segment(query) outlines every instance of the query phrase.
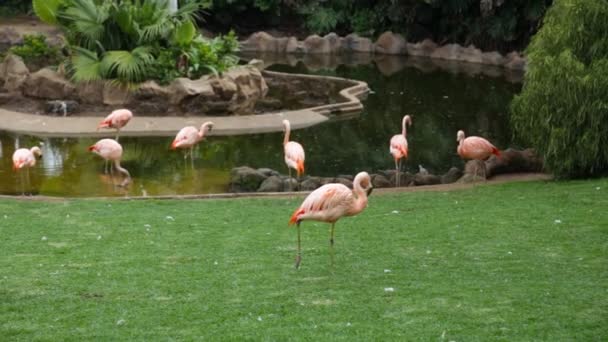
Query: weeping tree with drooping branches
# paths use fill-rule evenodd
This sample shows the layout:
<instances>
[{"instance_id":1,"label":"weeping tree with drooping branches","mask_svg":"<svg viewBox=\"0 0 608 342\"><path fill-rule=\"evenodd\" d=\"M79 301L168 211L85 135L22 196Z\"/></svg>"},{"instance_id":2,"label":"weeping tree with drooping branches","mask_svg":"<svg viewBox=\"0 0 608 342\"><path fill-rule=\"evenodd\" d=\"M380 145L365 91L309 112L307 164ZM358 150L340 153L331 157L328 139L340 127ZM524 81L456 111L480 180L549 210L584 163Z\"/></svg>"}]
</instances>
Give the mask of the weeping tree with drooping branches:
<instances>
[{"instance_id":1,"label":"weeping tree with drooping branches","mask_svg":"<svg viewBox=\"0 0 608 342\"><path fill-rule=\"evenodd\" d=\"M546 167L560 178L577 178L604 175L608 173L608 0L557 0L544 19L544 24L527 49L528 66L522 91L512 102L512 123L516 137L536 148L544 158Z\"/></svg>"}]
</instances>

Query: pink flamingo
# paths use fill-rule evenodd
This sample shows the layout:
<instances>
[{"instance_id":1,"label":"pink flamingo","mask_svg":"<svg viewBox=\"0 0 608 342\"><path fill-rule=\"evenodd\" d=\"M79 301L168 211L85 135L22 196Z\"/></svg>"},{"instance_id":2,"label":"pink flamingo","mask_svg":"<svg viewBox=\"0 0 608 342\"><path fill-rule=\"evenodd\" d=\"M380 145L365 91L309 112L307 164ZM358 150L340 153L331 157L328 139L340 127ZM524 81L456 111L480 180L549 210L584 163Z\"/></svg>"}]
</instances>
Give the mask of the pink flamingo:
<instances>
[{"instance_id":1,"label":"pink flamingo","mask_svg":"<svg viewBox=\"0 0 608 342\"><path fill-rule=\"evenodd\" d=\"M402 120L402 133L393 136L390 141L390 146L389 151L393 156L395 161L396 173L396 186L398 187L400 184L400 178L401 160L402 158L407 159L408 155L408 143L406 137L406 124L411 126L412 120L409 115L405 115Z\"/></svg>"},{"instance_id":2,"label":"pink flamingo","mask_svg":"<svg viewBox=\"0 0 608 342\"><path fill-rule=\"evenodd\" d=\"M304 172L304 168L305 154L302 145L294 141L289 141L290 133L290 122L287 120L283 120L283 124L285 132L284 141L283 140L284 150L284 159L289 171L289 176L291 179L291 170L292 168L296 170L298 179Z\"/></svg>"},{"instance_id":3,"label":"pink flamingo","mask_svg":"<svg viewBox=\"0 0 608 342\"><path fill-rule=\"evenodd\" d=\"M22 148L18 149L14 152L12 156L13 164L13 170L18 171L24 168L26 169L27 179L28 186L30 182L29 168L34 167L36 163L36 157L42 156L42 152L38 146L35 146L30 149ZM25 187L24 183L23 174L21 173L22 194L26 193L25 192Z\"/></svg>"},{"instance_id":4,"label":"pink flamingo","mask_svg":"<svg viewBox=\"0 0 608 342\"><path fill-rule=\"evenodd\" d=\"M214 123L209 121L202 124L199 131L193 126L188 126L181 129L176 136L171 145L171 149L175 149L179 148L183 149L190 148L190 156L193 164L193 149L196 144L203 140L208 132L212 130ZM184 157L187 158L187 152Z\"/></svg>"},{"instance_id":5,"label":"pink flamingo","mask_svg":"<svg viewBox=\"0 0 608 342\"><path fill-rule=\"evenodd\" d=\"M488 158L493 154L500 158L501 153L496 147L487 140L483 138L475 136L465 137L465 133L462 129L457 132L457 140L459 144L457 148L457 152L462 159L486 160ZM475 175L477 175L477 169L478 165L476 165ZM486 176L484 166L484 179Z\"/></svg>"},{"instance_id":6,"label":"pink flamingo","mask_svg":"<svg viewBox=\"0 0 608 342\"><path fill-rule=\"evenodd\" d=\"M127 109L119 109L113 111L103 120L98 124L97 131L101 128L111 128L116 129L117 133L116 134L116 142L119 138L120 129L122 128L132 119L133 115L131 111Z\"/></svg>"},{"instance_id":7,"label":"pink flamingo","mask_svg":"<svg viewBox=\"0 0 608 342\"><path fill-rule=\"evenodd\" d=\"M289 222L289 225L297 224L297 254L295 267L298 269L301 261L301 249L300 226L301 221L306 220L313 220L331 223L330 245L334 245L334 230L336 221L345 216L354 216L361 212L366 208L368 201L367 197L371 194L372 188L371 180L369 174L365 172L361 172L356 175L353 184L353 191L343 184L335 183L330 183L322 186L309 194L298 209L293 214Z\"/></svg>"},{"instance_id":8,"label":"pink flamingo","mask_svg":"<svg viewBox=\"0 0 608 342\"><path fill-rule=\"evenodd\" d=\"M125 169L121 167L120 162L123 153L123 149L121 145L116 141L112 139L101 139L93 145L91 145L88 149L94 153L102 157L104 160L113 162L116 169L126 177L120 185L122 187L124 187L130 183L131 179L130 173ZM113 170L114 169L110 168L111 174L113 178Z\"/></svg>"}]
</instances>

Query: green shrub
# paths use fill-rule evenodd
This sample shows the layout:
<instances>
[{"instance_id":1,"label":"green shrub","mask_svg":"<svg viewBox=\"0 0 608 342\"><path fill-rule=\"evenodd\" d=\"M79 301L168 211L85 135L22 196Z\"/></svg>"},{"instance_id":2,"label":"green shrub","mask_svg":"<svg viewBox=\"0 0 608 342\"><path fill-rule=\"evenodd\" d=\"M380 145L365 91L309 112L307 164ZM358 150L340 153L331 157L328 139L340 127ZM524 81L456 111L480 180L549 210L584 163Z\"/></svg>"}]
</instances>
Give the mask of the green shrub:
<instances>
[{"instance_id":1,"label":"green shrub","mask_svg":"<svg viewBox=\"0 0 608 342\"><path fill-rule=\"evenodd\" d=\"M608 3L604 0L557 0L545 17L544 24L527 49L527 53L529 64L521 94L514 99L512 105L512 121L515 133L520 139L538 149L545 159L546 166L559 178L574 178L600 175L608 173L608 76Z\"/></svg>"},{"instance_id":2,"label":"green shrub","mask_svg":"<svg viewBox=\"0 0 608 342\"><path fill-rule=\"evenodd\" d=\"M23 40L23 44L11 47L9 51L14 54L20 56L28 66L34 65L32 66L40 67L46 65L56 65L63 59L58 47L48 45L45 36L40 34L36 35L24 35Z\"/></svg>"},{"instance_id":3,"label":"green shrub","mask_svg":"<svg viewBox=\"0 0 608 342\"><path fill-rule=\"evenodd\" d=\"M151 79L157 79L163 82L170 82L174 77L198 75L215 70L223 70L231 65L224 54L232 53L235 49L225 52L220 48L209 48L209 53L204 55L192 53L214 43L207 42L199 33L195 21L205 2L191 1L183 2L176 13L170 13L167 0L33 0L33 9L41 20L58 26L63 30L72 52L69 69L73 79L77 81L87 81L103 79L129 85ZM189 72L190 66L200 66L195 72Z\"/></svg>"}]
</instances>

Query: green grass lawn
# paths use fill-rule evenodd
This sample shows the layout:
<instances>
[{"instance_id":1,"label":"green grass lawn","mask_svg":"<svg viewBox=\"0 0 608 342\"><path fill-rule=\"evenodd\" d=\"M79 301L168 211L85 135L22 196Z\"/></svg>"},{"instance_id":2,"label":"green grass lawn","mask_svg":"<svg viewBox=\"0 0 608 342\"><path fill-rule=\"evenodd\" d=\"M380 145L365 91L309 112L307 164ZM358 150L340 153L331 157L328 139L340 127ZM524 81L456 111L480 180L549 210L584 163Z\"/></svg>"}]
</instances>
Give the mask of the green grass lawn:
<instances>
[{"instance_id":1,"label":"green grass lawn","mask_svg":"<svg viewBox=\"0 0 608 342\"><path fill-rule=\"evenodd\" d=\"M300 270L294 269L296 233L286 222L303 198L215 200L77 200L62 202L0 200L0 340L88 341L93 340L318 340L531 341L607 341L608 335L608 179L558 183L532 182L485 186L453 192L422 192L371 196L368 209L357 217L340 220L336 227L336 246L330 250L328 224L303 222L303 260Z\"/></svg>"}]
</instances>

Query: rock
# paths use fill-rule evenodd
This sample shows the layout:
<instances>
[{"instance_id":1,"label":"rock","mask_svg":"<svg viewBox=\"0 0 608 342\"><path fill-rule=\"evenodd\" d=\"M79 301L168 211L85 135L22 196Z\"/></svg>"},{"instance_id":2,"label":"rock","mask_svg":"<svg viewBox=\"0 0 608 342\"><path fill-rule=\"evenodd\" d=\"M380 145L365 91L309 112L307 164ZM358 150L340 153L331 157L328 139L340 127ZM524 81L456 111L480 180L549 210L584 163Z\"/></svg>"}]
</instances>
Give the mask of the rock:
<instances>
[{"instance_id":1,"label":"rock","mask_svg":"<svg viewBox=\"0 0 608 342\"><path fill-rule=\"evenodd\" d=\"M247 166L232 168L230 175L230 190L233 192L253 192L258 190L261 184L266 178L263 174L252 168Z\"/></svg>"},{"instance_id":2,"label":"rock","mask_svg":"<svg viewBox=\"0 0 608 342\"><path fill-rule=\"evenodd\" d=\"M387 188L392 186L391 182L384 176L380 174L373 174L371 175L372 181L372 186L376 188Z\"/></svg>"},{"instance_id":3,"label":"rock","mask_svg":"<svg viewBox=\"0 0 608 342\"><path fill-rule=\"evenodd\" d=\"M173 104L177 101L182 109L190 113L225 115L236 114L250 114L253 110L256 102L267 94L268 87L259 70L252 66L247 65L231 69L221 77L208 77L193 81L181 78L173 82L171 86L172 93L171 97Z\"/></svg>"},{"instance_id":4,"label":"rock","mask_svg":"<svg viewBox=\"0 0 608 342\"><path fill-rule=\"evenodd\" d=\"M13 27L9 26L5 26L1 28L0 29L0 45L9 45L9 46L13 45L22 44L23 40L20 34Z\"/></svg>"},{"instance_id":5,"label":"rock","mask_svg":"<svg viewBox=\"0 0 608 342\"><path fill-rule=\"evenodd\" d=\"M286 51L286 47L288 42L288 38L276 38L269 34L265 32L261 31L253 34L245 41L241 43L240 51L253 51L266 52L281 53Z\"/></svg>"},{"instance_id":6,"label":"rock","mask_svg":"<svg viewBox=\"0 0 608 342\"><path fill-rule=\"evenodd\" d=\"M133 111L141 113L166 113L169 109L169 101L171 94L168 87L163 87L159 85L154 81L146 81L140 85L132 94L131 98L129 100L129 106Z\"/></svg>"},{"instance_id":7,"label":"rock","mask_svg":"<svg viewBox=\"0 0 608 342\"><path fill-rule=\"evenodd\" d=\"M283 191L283 190L284 183L281 177L273 175L265 179L257 190L259 192L279 192Z\"/></svg>"},{"instance_id":8,"label":"rock","mask_svg":"<svg viewBox=\"0 0 608 342\"><path fill-rule=\"evenodd\" d=\"M463 174L461 170L455 167L453 167L449 169L447 173L441 176L441 183L444 184L454 183L455 182L462 177L462 173Z\"/></svg>"},{"instance_id":9,"label":"rock","mask_svg":"<svg viewBox=\"0 0 608 342\"><path fill-rule=\"evenodd\" d=\"M437 176L432 174L425 174L417 173L413 178L414 185L431 185L440 184L441 182L440 177Z\"/></svg>"},{"instance_id":10,"label":"rock","mask_svg":"<svg viewBox=\"0 0 608 342\"><path fill-rule=\"evenodd\" d=\"M406 43L406 51L408 55L413 56L429 57L437 48L437 44L430 39L426 39L421 42L413 44L411 43Z\"/></svg>"},{"instance_id":11,"label":"rock","mask_svg":"<svg viewBox=\"0 0 608 342\"><path fill-rule=\"evenodd\" d=\"M526 66L526 60L522 57L516 52L512 52L506 55L506 61L504 65L505 68L515 70L525 70Z\"/></svg>"},{"instance_id":12,"label":"rock","mask_svg":"<svg viewBox=\"0 0 608 342\"><path fill-rule=\"evenodd\" d=\"M300 185L300 190L307 191L311 191L316 189L322 185L321 182L321 178L317 177L308 177L308 178L301 182Z\"/></svg>"},{"instance_id":13,"label":"rock","mask_svg":"<svg viewBox=\"0 0 608 342\"><path fill-rule=\"evenodd\" d=\"M289 54L294 53L301 53L306 52L304 48L303 43L299 42L296 37L289 37L286 43L285 52Z\"/></svg>"},{"instance_id":14,"label":"rock","mask_svg":"<svg viewBox=\"0 0 608 342\"><path fill-rule=\"evenodd\" d=\"M505 62L505 58L499 53L495 51L491 52L486 52L482 54L482 63L485 64L491 65L495 65L499 66L504 64Z\"/></svg>"},{"instance_id":15,"label":"rock","mask_svg":"<svg viewBox=\"0 0 608 342\"><path fill-rule=\"evenodd\" d=\"M295 178L291 177L285 177L283 180L284 191L289 192L294 191L298 191L299 187L298 181Z\"/></svg>"},{"instance_id":16,"label":"rock","mask_svg":"<svg viewBox=\"0 0 608 342\"><path fill-rule=\"evenodd\" d=\"M105 86L103 81L92 81L88 82L81 82L77 84L76 89L77 95L81 103L92 104L98 104L103 103L104 87Z\"/></svg>"},{"instance_id":17,"label":"rock","mask_svg":"<svg viewBox=\"0 0 608 342\"><path fill-rule=\"evenodd\" d=\"M394 55L404 54L406 51L406 41L401 35L392 33L391 31L387 31L380 35L377 40L375 44L375 51L378 53Z\"/></svg>"},{"instance_id":18,"label":"rock","mask_svg":"<svg viewBox=\"0 0 608 342\"><path fill-rule=\"evenodd\" d=\"M131 94L126 86L118 85L113 84L109 82L105 82L103 89L103 103L107 105L116 106L121 106L126 104L130 102L131 98Z\"/></svg>"},{"instance_id":19,"label":"rock","mask_svg":"<svg viewBox=\"0 0 608 342\"><path fill-rule=\"evenodd\" d=\"M353 188L353 182L351 180L344 178L336 178L335 181L335 183L343 184L344 185L351 189Z\"/></svg>"},{"instance_id":20,"label":"rock","mask_svg":"<svg viewBox=\"0 0 608 342\"><path fill-rule=\"evenodd\" d=\"M333 32L328 34L323 37L329 44L330 53L331 53L335 54L341 52L342 40L342 38L337 35L337 34Z\"/></svg>"},{"instance_id":21,"label":"rock","mask_svg":"<svg viewBox=\"0 0 608 342\"><path fill-rule=\"evenodd\" d=\"M280 176L280 173L272 169L268 168L258 168L257 171L267 177L274 176Z\"/></svg>"},{"instance_id":22,"label":"rock","mask_svg":"<svg viewBox=\"0 0 608 342\"><path fill-rule=\"evenodd\" d=\"M459 182L469 182L479 180L485 180L487 175L486 169L484 161L478 160L469 160L465 165L464 171L464 175L460 178Z\"/></svg>"},{"instance_id":23,"label":"rock","mask_svg":"<svg viewBox=\"0 0 608 342\"><path fill-rule=\"evenodd\" d=\"M310 53L331 54L331 49L330 42L321 37L317 35L311 35L306 38L303 43L306 52Z\"/></svg>"},{"instance_id":24,"label":"rock","mask_svg":"<svg viewBox=\"0 0 608 342\"><path fill-rule=\"evenodd\" d=\"M23 93L28 96L47 99L67 99L74 98L76 93L76 89L74 85L58 73L48 68L44 68L29 75L24 84L23 89Z\"/></svg>"},{"instance_id":25,"label":"rock","mask_svg":"<svg viewBox=\"0 0 608 342\"><path fill-rule=\"evenodd\" d=\"M263 71L265 67L264 66L264 61L260 59L254 59L256 58L252 59L248 62L248 65L250 65L254 67L260 71Z\"/></svg>"},{"instance_id":26,"label":"rock","mask_svg":"<svg viewBox=\"0 0 608 342\"><path fill-rule=\"evenodd\" d=\"M342 50L350 52L370 53L374 52L374 46L372 42L369 38L365 38L361 37L356 34L350 34L343 38L342 45Z\"/></svg>"},{"instance_id":27,"label":"rock","mask_svg":"<svg viewBox=\"0 0 608 342\"><path fill-rule=\"evenodd\" d=\"M350 175L341 175L343 174L339 175L335 178L342 178L347 179L351 181L355 180L354 179L354 176Z\"/></svg>"},{"instance_id":28,"label":"rock","mask_svg":"<svg viewBox=\"0 0 608 342\"><path fill-rule=\"evenodd\" d=\"M324 177L320 179L320 184L321 186L327 184L331 183L335 183L335 178L328 177Z\"/></svg>"},{"instance_id":29,"label":"rock","mask_svg":"<svg viewBox=\"0 0 608 342\"><path fill-rule=\"evenodd\" d=\"M77 112L79 106L78 102L71 100L62 101L60 100L52 100L46 102L45 108L45 112L49 114L54 114L60 116L66 116L73 113Z\"/></svg>"},{"instance_id":30,"label":"rock","mask_svg":"<svg viewBox=\"0 0 608 342\"><path fill-rule=\"evenodd\" d=\"M463 47L457 44L447 44L440 47L431 53L430 57L435 58L448 60L461 61L472 63L482 63L482 54L481 50L477 49L473 46Z\"/></svg>"},{"instance_id":31,"label":"rock","mask_svg":"<svg viewBox=\"0 0 608 342\"><path fill-rule=\"evenodd\" d=\"M169 84L170 98L170 102L175 105L181 103L184 99L199 96L210 97L214 96L214 91L210 84L207 80L202 78L197 80L191 80L187 78L177 78Z\"/></svg>"},{"instance_id":32,"label":"rock","mask_svg":"<svg viewBox=\"0 0 608 342\"><path fill-rule=\"evenodd\" d=\"M487 177L490 177L494 175L506 173L523 172L540 172L543 168L543 159L538 155L534 149L518 150L509 148L501 152L500 159L493 156L484 162L487 172Z\"/></svg>"},{"instance_id":33,"label":"rock","mask_svg":"<svg viewBox=\"0 0 608 342\"><path fill-rule=\"evenodd\" d=\"M29 75L29 71L22 59L22 58L13 54L8 53L0 65L0 85L4 84L3 88L9 92L16 92L20 91L22 86L26 81Z\"/></svg>"},{"instance_id":34,"label":"rock","mask_svg":"<svg viewBox=\"0 0 608 342\"><path fill-rule=\"evenodd\" d=\"M406 186L410 186L414 185L414 179L413 181L414 176L411 173L407 172L400 172L400 187ZM389 180L393 186L396 186L396 173L393 169L391 173L388 169L387 172L390 172L390 176Z\"/></svg>"}]
</instances>

